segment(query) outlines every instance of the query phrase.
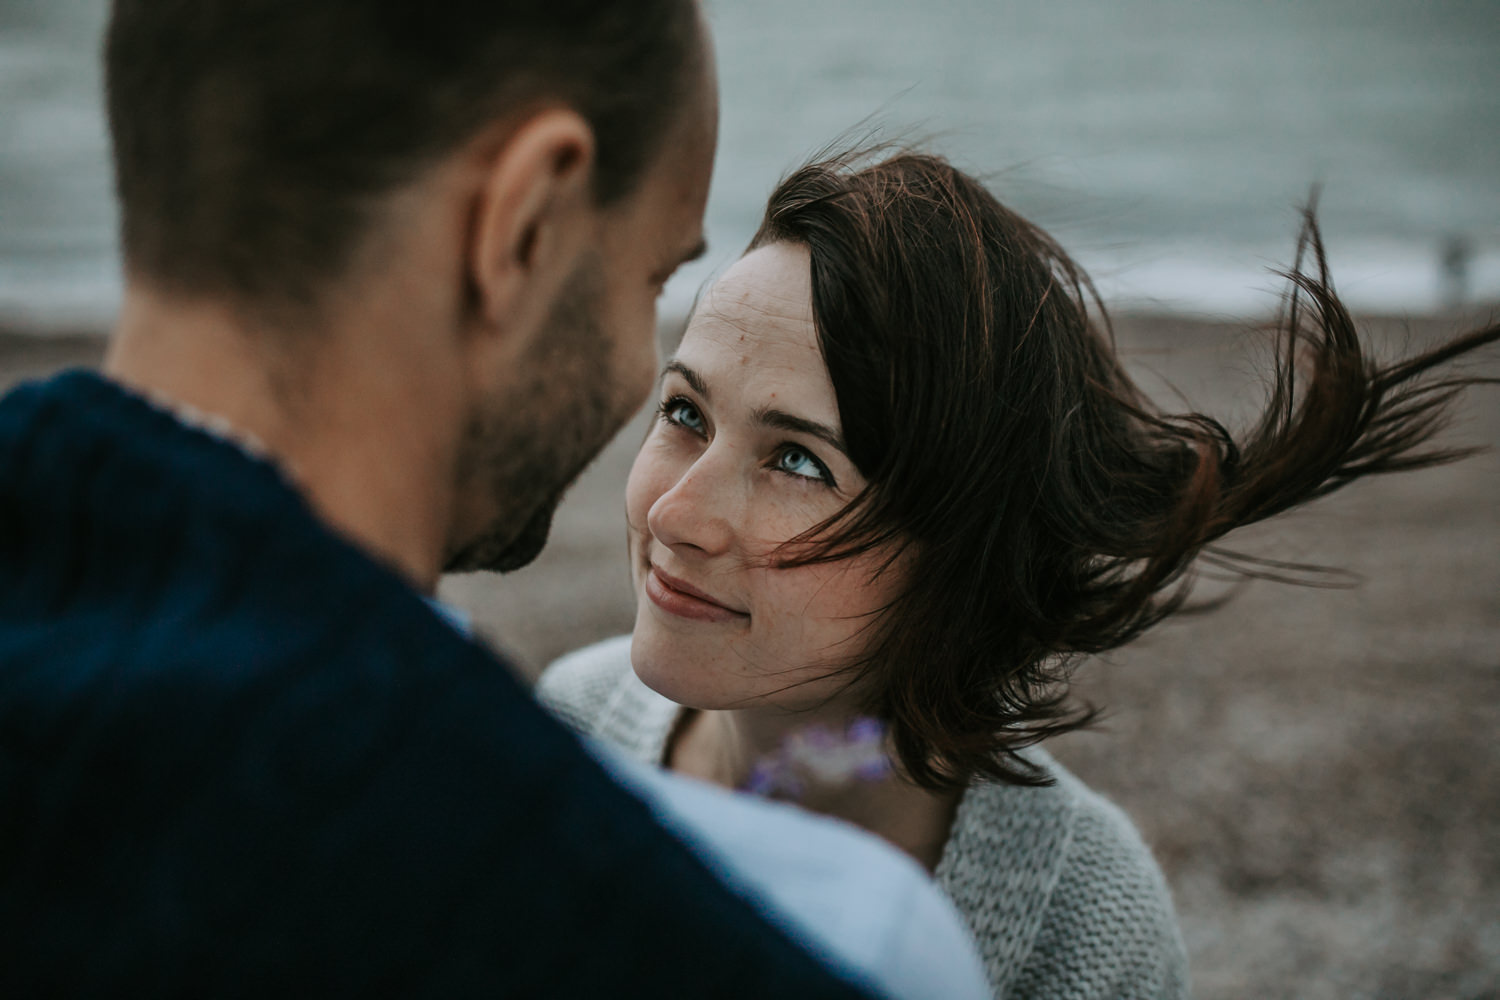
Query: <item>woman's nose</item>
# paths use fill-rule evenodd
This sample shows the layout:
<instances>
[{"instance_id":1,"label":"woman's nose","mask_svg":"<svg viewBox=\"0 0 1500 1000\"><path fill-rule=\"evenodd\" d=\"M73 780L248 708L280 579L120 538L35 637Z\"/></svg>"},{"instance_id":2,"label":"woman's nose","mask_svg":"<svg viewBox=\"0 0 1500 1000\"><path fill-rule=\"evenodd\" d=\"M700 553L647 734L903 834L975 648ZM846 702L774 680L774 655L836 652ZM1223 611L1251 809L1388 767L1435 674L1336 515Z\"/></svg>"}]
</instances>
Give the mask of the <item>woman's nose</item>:
<instances>
[{"instance_id":1,"label":"woman's nose","mask_svg":"<svg viewBox=\"0 0 1500 1000\"><path fill-rule=\"evenodd\" d=\"M647 523L651 535L663 544L675 550L685 547L696 550L705 555L722 555L732 548L734 540L734 509L737 503L730 478L705 454L684 472L668 490L658 497L648 510Z\"/></svg>"}]
</instances>

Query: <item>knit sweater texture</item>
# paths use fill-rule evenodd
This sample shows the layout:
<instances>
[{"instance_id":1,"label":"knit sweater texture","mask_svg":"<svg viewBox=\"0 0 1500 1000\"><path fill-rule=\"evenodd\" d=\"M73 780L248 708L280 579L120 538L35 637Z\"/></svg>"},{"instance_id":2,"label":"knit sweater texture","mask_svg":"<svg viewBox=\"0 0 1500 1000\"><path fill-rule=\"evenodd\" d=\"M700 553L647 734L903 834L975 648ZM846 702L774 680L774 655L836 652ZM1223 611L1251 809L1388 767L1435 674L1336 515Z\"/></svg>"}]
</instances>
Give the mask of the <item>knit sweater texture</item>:
<instances>
[{"instance_id":1,"label":"knit sweater texture","mask_svg":"<svg viewBox=\"0 0 1500 1000\"><path fill-rule=\"evenodd\" d=\"M1041 789L980 782L965 791L935 875L975 934L995 996L1049 1000L1127 1000L1131 998L1178 998L1188 996L1187 958L1166 882L1128 816L1038 749L1027 754L1055 780ZM570 654L544 671L537 688L539 699L577 730L612 743L639 760L660 764L680 708L637 680L629 660L629 637L625 635Z\"/></svg>"},{"instance_id":2,"label":"knit sweater texture","mask_svg":"<svg viewBox=\"0 0 1500 1000\"><path fill-rule=\"evenodd\" d=\"M858 993L754 912L600 768L574 735L538 706L505 663L452 629L398 576L328 529L272 466L91 374L75 373L17 389L0 401L0 996L317 997L854 997Z\"/></svg>"}]
</instances>

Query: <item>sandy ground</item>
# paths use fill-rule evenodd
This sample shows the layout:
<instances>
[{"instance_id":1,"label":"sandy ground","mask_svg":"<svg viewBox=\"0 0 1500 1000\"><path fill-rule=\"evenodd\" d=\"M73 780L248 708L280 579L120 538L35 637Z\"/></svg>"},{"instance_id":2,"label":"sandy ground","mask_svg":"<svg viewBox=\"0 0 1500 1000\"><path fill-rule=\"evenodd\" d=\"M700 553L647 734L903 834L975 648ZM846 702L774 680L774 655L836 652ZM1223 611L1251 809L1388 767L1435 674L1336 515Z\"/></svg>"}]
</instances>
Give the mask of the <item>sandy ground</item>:
<instances>
[{"instance_id":1,"label":"sandy ground","mask_svg":"<svg viewBox=\"0 0 1500 1000\"><path fill-rule=\"evenodd\" d=\"M1253 582L1218 612L1170 621L1123 652L1080 666L1079 689L1109 711L1103 727L1054 742L1056 756L1132 813L1168 874L1182 918L1199 998L1500 998L1500 571L1500 455L1493 451L1441 469L1369 482L1234 539L1238 548L1260 556L1323 563L1358 575L1358 586L1330 590ZM634 613L623 556L622 488L644 421L638 417L577 485L558 514L551 546L535 565L511 577L480 575L445 580L441 593L474 613L483 629L532 672L565 650L629 629ZM1257 339L1243 327L1129 316L1117 322L1120 345L1149 391L1179 391L1196 405L1224 415L1244 411L1258 393ZM0 336L0 384L99 357L97 340L42 341ZM1470 392L1448 442L1500 447L1500 388ZM1371 320L1375 340L1398 350L1457 330L1460 319ZM1481 369L1500 374L1500 354L1490 351Z\"/></svg>"}]
</instances>

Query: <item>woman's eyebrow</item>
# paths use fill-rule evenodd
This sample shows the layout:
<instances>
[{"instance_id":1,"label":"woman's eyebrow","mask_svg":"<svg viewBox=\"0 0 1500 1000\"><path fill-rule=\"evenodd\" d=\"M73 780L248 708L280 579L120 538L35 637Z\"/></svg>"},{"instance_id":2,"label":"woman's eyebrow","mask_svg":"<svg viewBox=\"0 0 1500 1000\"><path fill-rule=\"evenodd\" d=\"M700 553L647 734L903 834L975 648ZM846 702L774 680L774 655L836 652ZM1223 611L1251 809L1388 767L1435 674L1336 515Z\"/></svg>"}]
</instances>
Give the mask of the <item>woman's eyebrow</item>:
<instances>
[{"instance_id":1,"label":"woman's eyebrow","mask_svg":"<svg viewBox=\"0 0 1500 1000\"><path fill-rule=\"evenodd\" d=\"M710 394L702 378L692 369L678 360L672 360L665 365L662 374L677 373L692 389L706 400L710 398Z\"/></svg>"},{"instance_id":2,"label":"woman's eyebrow","mask_svg":"<svg viewBox=\"0 0 1500 1000\"><path fill-rule=\"evenodd\" d=\"M819 439L837 450L847 458L848 454L840 435L832 428L824 424L793 415L781 410L770 408L763 408L755 411L754 418L759 425L787 431L803 433Z\"/></svg>"}]
</instances>

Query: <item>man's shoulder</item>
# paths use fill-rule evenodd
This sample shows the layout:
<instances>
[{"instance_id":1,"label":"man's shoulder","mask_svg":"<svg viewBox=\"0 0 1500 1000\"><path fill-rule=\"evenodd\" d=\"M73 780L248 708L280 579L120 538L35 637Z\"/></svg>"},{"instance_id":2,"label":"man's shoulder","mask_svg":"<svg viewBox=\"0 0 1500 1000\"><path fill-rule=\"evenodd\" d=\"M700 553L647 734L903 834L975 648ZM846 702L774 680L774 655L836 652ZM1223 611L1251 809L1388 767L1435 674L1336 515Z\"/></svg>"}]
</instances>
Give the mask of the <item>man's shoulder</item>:
<instances>
[{"instance_id":1,"label":"man's shoulder","mask_svg":"<svg viewBox=\"0 0 1500 1000\"><path fill-rule=\"evenodd\" d=\"M0 992L30 995L89 974L127 985L149 975L158 996L267 992L274 977L329 995L353 994L350 982L413 974L401 963L418 961L457 996L482 987L526 993L701 995L714 978L733 981L726 995L852 996L855 991L761 921L606 773L484 651L460 638L414 595L391 595L317 631L322 640L274 648L287 618L257 613L269 644L256 647L239 626L214 634L192 619L125 643L110 636L107 650L137 649L128 662L56 643L30 664L0 657L7 690L26 676L55 678L46 688L4 701L6 738L0 750L0 796L10 820L9 863L0 863ZM99 927L116 946L107 953L81 954L67 926ZM110 670L84 672L85 661L107 662Z\"/></svg>"}]
</instances>

